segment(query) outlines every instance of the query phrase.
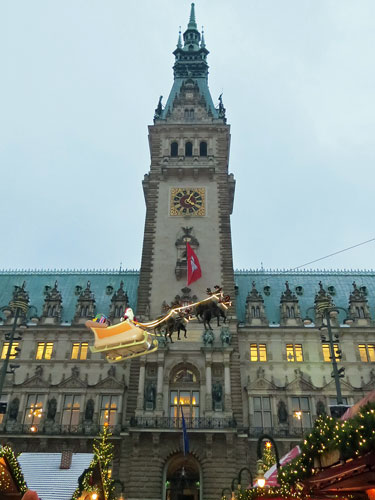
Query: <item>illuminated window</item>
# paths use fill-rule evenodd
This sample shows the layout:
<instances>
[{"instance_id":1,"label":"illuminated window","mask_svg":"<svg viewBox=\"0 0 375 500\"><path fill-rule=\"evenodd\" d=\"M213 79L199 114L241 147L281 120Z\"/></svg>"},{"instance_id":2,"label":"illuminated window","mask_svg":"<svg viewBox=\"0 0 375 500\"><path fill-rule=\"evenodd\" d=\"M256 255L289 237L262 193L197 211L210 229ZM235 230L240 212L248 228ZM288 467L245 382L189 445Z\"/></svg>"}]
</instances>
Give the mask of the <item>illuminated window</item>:
<instances>
[{"instance_id":1,"label":"illuminated window","mask_svg":"<svg viewBox=\"0 0 375 500\"><path fill-rule=\"evenodd\" d=\"M118 410L118 405L119 397L110 395L108 396L103 396L101 400L100 423L102 425L107 423L108 425L112 426L116 425L116 418Z\"/></svg>"},{"instance_id":2,"label":"illuminated window","mask_svg":"<svg viewBox=\"0 0 375 500\"><path fill-rule=\"evenodd\" d=\"M17 342L13 342L12 345L9 359L14 359L16 358L18 353L16 348L19 348L19 343ZM5 359L8 351L9 346L9 342L5 342L3 345L1 356L1 359Z\"/></svg>"},{"instance_id":3,"label":"illuminated window","mask_svg":"<svg viewBox=\"0 0 375 500\"><path fill-rule=\"evenodd\" d=\"M8 407L5 408L1 410L5 412L4 413L0 412L0 424L2 424L4 420L6 412L8 408ZM1 402L4 403L8 404L8 395L2 394L1 397Z\"/></svg>"},{"instance_id":4,"label":"illuminated window","mask_svg":"<svg viewBox=\"0 0 375 500\"><path fill-rule=\"evenodd\" d=\"M181 407L182 407L183 414L187 425L190 427L194 425L194 423L191 419L199 417L200 395L199 391L193 390L174 390L170 392L170 417L177 420L174 421L176 427L181 427L182 421L181 423L182 418Z\"/></svg>"},{"instance_id":5,"label":"illuminated window","mask_svg":"<svg viewBox=\"0 0 375 500\"><path fill-rule=\"evenodd\" d=\"M87 360L88 344L89 343L80 343L76 342L78 343L73 343L71 357L71 359Z\"/></svg>"},{"instance_id":6,"label":"illuminated window","mask_svg":"<svg viewBox=\"0 0 375 500\"><path fill-rule=\"evenodd\" d=\"M49 360L51 359L53 350L53 343L51 343L39 342L37 347L36 358L38 360L44 359Z\"/></svg>"},{"instance_id":7,"label":"illuminated window","mask_svg":"<svg viewBox=\"0 0 375 500\"><path fill-rule=\"evenodd\" d=\"M64 404L62 418L62 425L71 428L76 428L79 424L81 395L66 395L64 399Z\"/></svg>"},{"instance_id":8,"label":"illuminated window","mask_svg":"<svg viewBox=\"0 0 375 500\"><path fill-rule=\"evenodd\" d=\"M292 397L292 404L293 420L295 427L311 428L311 424L310 403L308 397Z\"/></svg>"},{"instance_id":9,"label":"illuminated window","mask_svg":"<svg viewBox=\"0 0 375 500\"><path fill-rule=\"evenodd\" d=\"M250 360L253 361L259 361L263 362L267 361L267 355L266 344L251 344L250 347Z\"/></svg>"},{"instance_id":10,"label":"illuminated window","mask_svg":"<svg viewBox=\"0 0 375 500\"><path fill-rule=\"evenodd\" d=\"M375 344L360 344L358 345L361 361L364 362L375 362Z\"/></svg>"},{"instance_id":11,"label":"illuminated window","mask_svg":"<svg viewBox=\"0 0 375 500\"><path fill-rule=\"evenodd\" d=\"M254 413L254 426L260 428L272 428L272 419L271 408L270 397L253 397Z\"/></svg>"},{"instance_id":12,"label":"illuminated window","mask_svg":"<svg viewBox=\"0 0 375 500\"><path fill-rule=\"evenodd\" d=\"M329 344L322 344L323 358L325 362L330 362L331 360L330 348ZM336 360L340 360L339 359L337 351L339 350L339 348L338 344L334 344L334 352Z\"/></svg>"},{"instance_id":13,"label":"illuminated window","mask_svg":"<svg viewBox=\"0 0 375 500\"><path fill-rule=\"evenodd\" d=\"M27 395L28 396L25 414L24 420L24 424L29 425L38 425L43 415L43 407L44 395L34 394Z\"/></svg>"},{"instance_id":14,"label":"illuminated window","mask_svg":"<svg viewBox=\"0 0 375 500\"><path fill-rule=\"evenodd\" d=\"M287 344L286 347L286 351L287 361L290 362L302 362L303 360L303 356L302 345L300 344Z\"/></svg>"}]
</instances>

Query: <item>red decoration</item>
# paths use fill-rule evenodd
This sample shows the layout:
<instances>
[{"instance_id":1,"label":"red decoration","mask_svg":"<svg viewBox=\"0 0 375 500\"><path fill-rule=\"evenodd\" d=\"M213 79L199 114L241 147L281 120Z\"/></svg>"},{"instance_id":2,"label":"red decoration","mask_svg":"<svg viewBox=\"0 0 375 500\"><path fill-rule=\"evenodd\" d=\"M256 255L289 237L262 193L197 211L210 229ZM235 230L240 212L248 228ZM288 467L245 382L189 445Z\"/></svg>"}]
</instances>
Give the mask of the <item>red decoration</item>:
<instances>
[{"instance_id":1,"label":"red decoration","mask_svg":"<svg viewBox=\"0 0 375 500\"><path fill-rule=\"evenodd\" d=\"M200 264L198 259L195 253L191 247L189 243L186 243L187 247L187 285L189 285L194 282L201 278L202 274Z\"/></svg>"}]
</instances>

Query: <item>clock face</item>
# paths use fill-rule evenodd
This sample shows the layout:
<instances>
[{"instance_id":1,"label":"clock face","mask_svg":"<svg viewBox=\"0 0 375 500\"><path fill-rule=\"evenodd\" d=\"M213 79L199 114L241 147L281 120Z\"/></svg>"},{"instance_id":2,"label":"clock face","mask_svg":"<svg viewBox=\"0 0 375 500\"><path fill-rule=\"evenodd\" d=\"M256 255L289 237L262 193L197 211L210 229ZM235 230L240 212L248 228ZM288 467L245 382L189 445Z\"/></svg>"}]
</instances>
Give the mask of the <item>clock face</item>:
<instances>
[{"instance_id":1,"label":"clock face","mask_svg":"<svg viewBox=\"0 0 375 500\"><path fill-rule=\"evenodd\" d=\"M205 188L171 188L170 205L170 216L206 216L205 197Z\"/></svg>"}]
</instances>

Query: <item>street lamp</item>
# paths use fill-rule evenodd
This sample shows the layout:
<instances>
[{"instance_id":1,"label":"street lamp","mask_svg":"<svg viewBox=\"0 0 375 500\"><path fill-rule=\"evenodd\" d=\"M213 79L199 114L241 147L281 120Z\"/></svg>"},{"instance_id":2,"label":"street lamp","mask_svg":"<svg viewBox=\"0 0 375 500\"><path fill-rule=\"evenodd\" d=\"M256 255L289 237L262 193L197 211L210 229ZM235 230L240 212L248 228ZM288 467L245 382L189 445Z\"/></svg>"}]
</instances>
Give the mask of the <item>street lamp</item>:
<instances>
[{"instance_id":1,"label":"street lamp","mask_svg":"<svg viewBox=\"0 0 375 500\"><path fill-rule=\"evenodd\" d=\"M249 468L245 467L244 467L239 471L238 480L238 488L241 488L242 480L242 473L246 471L248 474L250 478L250 484L252 488L253 486L253 477L251 472Z\"/></svg>"},{"instance_id":2,"label":"street lamp","mask_svg":"<svg viewBox=\"0 0 375 500\"><path fill-rule=\"evenodd\" d=\"M14 315L12 329L10 334L5 334L5 338L9 343L4 361L0 371L0 401L2 395L5 379L7 374L13 374L15 370L20 365L10 365L10 371L8 371L8 366L12 350L13 342L16 340L20 340L22 337L15 338L14 336L18 325L18 319L23 316L25 316L29 309L28 302L28 296L25 290L25 281L21 287L17 287L13 294L13 298L7 306L0 309L9 317L13 312ZM26 326L23 323L21 326Z\"/></svg>"},{"instance_id":3,"label":"street lamp","mask_svg":"<svg viewBox=\"0 0 375 500\"><path fill-rule=\"evenodd\" d=\"M298 410L300 411L294 411L293 413L293 417L300 421L301 425L301 435L303 435L303 418L302 411Z\"/></svg>"},{"instance_id":4,"label":"street lamp","mask_svg":"<svg viewBox=\"0 0 375 500\"><path fill-rule=\"evenodd\" d=\"M335 351L334 342L331 324L331 318L335 318L338 314L340 310L344 311L346 317L343 322L348 325L352 324L353 320L348 312L345 308L336 306L331 303L330 298L325 300L320 302L316 309L313 307L309 307L306 312L307 315L310 310L313 310L322 313L323 321L320 331L324 331L327 330L328 334L328 341L331 361L333 370L331 375L335 382L337 401L337 405L343 405L343 401L340 382L340 378L344 378L345 367L338 368L337 363L337 359L341 359L341 350ZM312 323L312 319L307 316L304 320L304 324L308 325ZM321 342L327 342L326 338L322 333L321 338ZM338 336L336 336L336 342L339 341Z\"/></svg>"}]
</instances>

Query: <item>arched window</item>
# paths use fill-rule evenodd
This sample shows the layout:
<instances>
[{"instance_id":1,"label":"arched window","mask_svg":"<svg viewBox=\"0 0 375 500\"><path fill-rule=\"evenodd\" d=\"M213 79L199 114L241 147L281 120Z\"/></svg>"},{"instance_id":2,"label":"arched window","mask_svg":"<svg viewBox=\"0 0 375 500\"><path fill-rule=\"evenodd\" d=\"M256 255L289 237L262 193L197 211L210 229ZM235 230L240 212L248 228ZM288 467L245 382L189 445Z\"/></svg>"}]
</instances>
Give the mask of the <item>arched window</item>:
<instances>
[{"instance_id":1,"label":"arched window","mask_svg":"<svg viewBox=\"0 0 375 500\"><path fill-rule=\"evenodd\" d=\"M189 111L190 110L186 109L184 111L184 117L187 121L189 118Z\"/></svg>"},{"instance_id":2,"label":"arched window","mask_svg":"<svg viewBox=\"0 0 375 500\"><path fill-rule=\"evenodd\" d=\"M260 310L259 306L256 307L255 316L256 318L260 318Z\"/></svg>"},{"instance_id":3,"label":"arched window","mask_svg":"<svg viewBox=\"0 0 375 500\"><path fill-rule=\"evenodd\" d=\"M169 414L172 419L176 427L181 427L182 423L182 412L188 426L194 427L196 420L200 415L200 390L199 373L193 365L187 364L177 366L175 370L172 371L170 379L170 409Z\"/></svg>"},{"instance_id":4,"label":"arched window","mask_svg":"<svg viewBox=\"0 0 375 500\"><path fill-rule=\"evenodd\" d=\"M290 310L289 306L286 306L286 314L287 318L290 318Z\"/></svg>"},{"instance_id":5,"label":"arched window","mask_svg":"<svg viewBox=\"0 0 375 500\"><path fill-rule=\"evenodd\" d=\"M178 155L178 143L176 142L172 142L171 145L171 157L177 157Z\"/></svg>"},{"instance_id":6,"label":"arched window","mask_svg":"<svg viewBox=\"0 0 375 500\"><path fill-rule=\"evenodd\" d=\"M290 318L295 318L295 310L293 306L290 308Z\"/></svg>"},{"instance_id":7,"label":"arched window","mask_svg":"<svg viewBox=\"0 0 375 500\"><path fill-rule=\"evenodd\" d=\"M194 109L190 109L189 117L191 121L192 120L194 119Z\"/></svg>"},{"instance_id":8,"label":"arched window","mask_svg":"<svg viewBox=\"0 0 375 500\"><path fill-rule=\"evenodd\" d=\"M251 317L253 318L257 317L255 315L255 308L253 305L251 308Z\"/></svg>"},{"instance_id":9,"label":"arched window","mask_svg":"<svg viewBox=\"0 0 375 500\"><path fill-rule=\"evenodd\" d=\"M193 146L191 142L186 142L185 147L185 156L187 157L191 157L193 152Z\"/></svg>"},{"instance_id":10,"label":"arched window","mask_svg":"<svg viewBox=\"0 0 375 500\"><path fill-rule=\"evenodd\" d=\"M200 156L205 156L203 157L207 156L207 142L203 141L201 142L200 143Z\"/></svg>"}]
</instances>

